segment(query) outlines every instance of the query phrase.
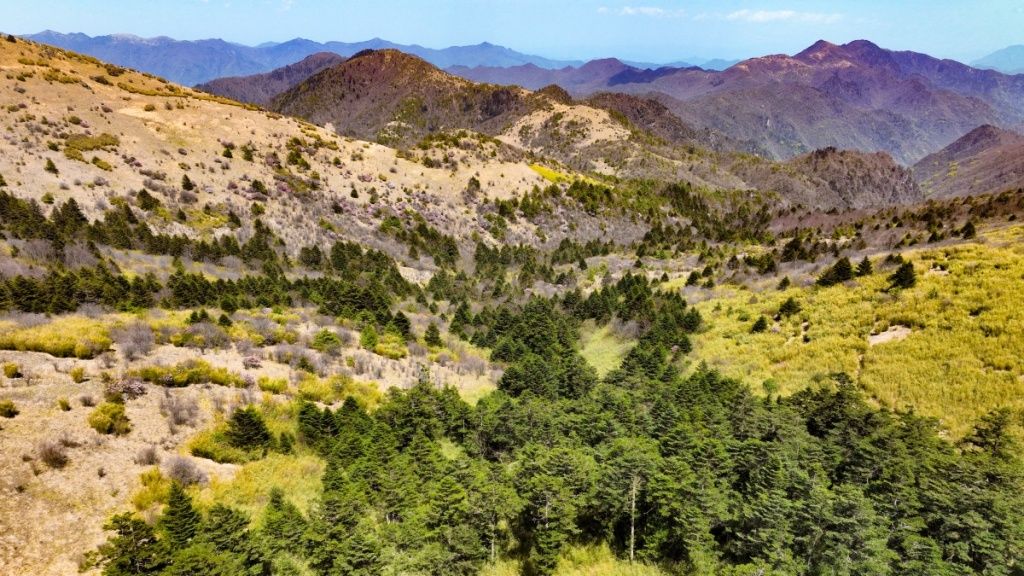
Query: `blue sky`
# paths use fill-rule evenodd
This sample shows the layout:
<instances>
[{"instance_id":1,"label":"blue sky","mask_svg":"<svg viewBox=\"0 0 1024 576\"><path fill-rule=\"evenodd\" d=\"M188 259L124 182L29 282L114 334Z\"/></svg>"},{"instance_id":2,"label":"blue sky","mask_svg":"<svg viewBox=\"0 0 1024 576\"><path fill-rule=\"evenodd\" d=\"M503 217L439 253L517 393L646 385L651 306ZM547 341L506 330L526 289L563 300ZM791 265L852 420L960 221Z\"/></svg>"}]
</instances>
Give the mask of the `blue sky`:
<instances>
[{"instance_id":1,"label":"blue sky","mask_svg":"<svg viewBox=\"0 0 1024 576\"><path fill-rule=\"evenodd\" d=\"M795 53L820 37L837 43L865 37L887 48L912 50L968 61L1011 44L1024 44L1024 0L772 0L752 1L730 0L304 0L0 0L0 29L21 34L50 29L94 35L124 32L147 36L165 35L180 39L219 38L248 44L302 37L318 40L356 41L376 37L433 47L491 42L550 57L580 59L605 56L664 63L693 56L735 58L772 53Z\"/></svg>"}]
</instances>

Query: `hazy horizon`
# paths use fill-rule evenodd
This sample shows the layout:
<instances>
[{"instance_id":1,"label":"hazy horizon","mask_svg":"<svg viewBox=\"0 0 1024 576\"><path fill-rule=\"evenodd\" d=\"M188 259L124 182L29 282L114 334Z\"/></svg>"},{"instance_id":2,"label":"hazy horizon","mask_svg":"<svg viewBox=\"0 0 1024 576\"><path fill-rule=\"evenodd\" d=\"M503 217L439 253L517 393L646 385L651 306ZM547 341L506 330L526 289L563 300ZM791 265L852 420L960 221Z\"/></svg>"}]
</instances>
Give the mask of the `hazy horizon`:
<instances>
[{"instance_id":1,"label":"hazy horizon","mask_svg":"<svg viewBox=\"0 0 1024 576\"><path fill-rule=\"evenodd\" d=\"M881 0L714 2L708 0L619 2L587 0L558 5L531 0L461 0L441 5L428 5L410 0L351 5L323 0L201 0L136 2L91 0L52 0L35 3L42 10L18 10L7 0L0 2L9 6L4 31L22 35L49 30L90 35L131 34L147 38L165 36L180 40L219 39L250 46L299 38L321 41L359 42L377 37L401 44L414 44L434 48L490 42L522 52L562 60L585 60L607 57L654 63L710 58L739 59L774 53L794 54L821 38L838 44L864 38L893 50L911 50L968 62L1005 47L1024 42L1024 8L1011 0L902 2L895 6Z\"/></svg>"}]
</instances>

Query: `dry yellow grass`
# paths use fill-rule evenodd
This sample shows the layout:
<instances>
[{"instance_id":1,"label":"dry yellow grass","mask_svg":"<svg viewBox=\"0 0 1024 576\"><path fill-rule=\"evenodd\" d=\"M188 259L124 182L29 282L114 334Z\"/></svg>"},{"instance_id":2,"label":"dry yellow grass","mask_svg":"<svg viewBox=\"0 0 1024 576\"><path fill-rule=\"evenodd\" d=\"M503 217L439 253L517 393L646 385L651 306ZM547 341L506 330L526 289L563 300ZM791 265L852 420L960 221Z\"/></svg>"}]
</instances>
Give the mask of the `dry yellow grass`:
<instances>
[{"instance_id":1,"label":"dry yellow grass","mask_svg":"<svg viewBox=\"0 0 1024 576\"><path fill-rule=\"evenodd\" d=\"M599 328L594 327L592 322L587 322L581 331L581 348L580 353L587 362L596 369L599 376L603 377L612 370L620 366L622 361L631 348L635 345L635 341L623 339L612 333L610 325L606 325Z\"/></svg>"},{"instance_id":2,"label":"dry yellow grass","mask_svg":"<svg viewBox=\"0 0 1024 576\"><path fill-rule=\"evenodd\" d=\"M225 479L217 477L211 478L209 484L196 491L197 504L206 507L219 503L236 507L248 513L253 521L257 522L273 488L280 487L291 501L304 511L308 511L311 504L321 493L321 478L324 467L323 461L315 456L304 454L293 455L271 454L264 458L241 466L233 478Z\"/></svg>"},{"instance_id":3,"label":"dry yellow grass","mask_svg":"<svg viewBox=\"0 0 1024 576\"><path fill-rule=\"evenodd\" d=\"M759 293L741 290L727 296L698 304L707 326L694 340L693 361L704 361L728 375L745 379L757 392L768 379L785 395L837 372L846 372L882 405L903 409L914 408L917 412L939 418L954 436L963 436L984 413L998 406L1024 407L1024 312L1018 304L1024 273L1024 228L1016 227L997 232L985 240L944 248L908 252L903 255L916 264L918 286L900 293L886 293L885 271L855 281L852 285L827 288L791 288L783 292L769 290ZM750 326L759 315L773 316L787 297L794 297L803 306L800 314L773 324L765 333L750 334ZM869 336L903 325L911 330L907 337L869 346Z\"/></svg>"},{"instance_id":4,"label":"dry yellow grass","mask_svg":"<svg viewBox=\"0 0 1024 576\"><path fill-rule=\"evenodd\" d=\"M60 357L90 358L108 349L111 343L109 336L109 329L113 324L113 318L107 317L97 319L78 315L68 315L56 317L39 325L24 327L13 321L0 321L0 349L23 351L43 352Z\"/></svg>"},{"instance_id":5,"label":"dry yellow grass","mask_svg":"<svg viewBox=\"0 0 1024 576\"><path fill-rule=\"evenodd\" d=\"M554 576L662 576L666 573L657 567L640 562L631 563L618 558L605 546L575 546L567 549L561 556ZM518 562L506 560L487 566L480 572L480 576L518 576L521 572L521 567Z\"/></svg>"}]
</instances>

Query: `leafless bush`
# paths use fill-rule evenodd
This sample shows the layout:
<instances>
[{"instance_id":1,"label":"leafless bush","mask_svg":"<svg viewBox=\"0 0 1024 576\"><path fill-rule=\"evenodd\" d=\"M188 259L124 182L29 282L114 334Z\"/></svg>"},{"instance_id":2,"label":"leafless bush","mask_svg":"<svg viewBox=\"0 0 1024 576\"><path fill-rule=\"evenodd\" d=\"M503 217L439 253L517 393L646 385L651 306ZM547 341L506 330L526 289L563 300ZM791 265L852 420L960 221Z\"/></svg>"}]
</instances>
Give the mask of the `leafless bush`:
<instances>
[{"instance_id":1,"label":"leafless bush","mask_svg":"<svg viewBox=\"0 0 1024 576\"><path fill-rule=\"evenodd\" d=\"M74 448L79 446L82 444L78 440L71 436L67 432L63 432L58 441L60 445L66 448Z\"/></svg>"},{"instance_id":2,"label":"leafless bush","mask_svg":"<svg viewBox=\"0 0 1024 576\"><path fill-rule=\"evenodd\" d=\"M246 266L243 260L235 256L226 256L220 259L220 265L234 273L238 273L246 269Z\"/></svg>"},{"instance_id":3,"label":"leafless bush","mask_svg":"<svg viewBox=\"0 0 1024 576\"><path fill-rule=\"evenodd\" d=\"M54 259L55 255L52 244L47 240L37 239L33 239L22 242L19 247L20 254L32 260L43 262L48 262Z\"/></svg>"},{"instance_id":4,"label":"leafless bush","mask_svg":"<svg viewBox=\"0 0 1024 576\"><path fill-rule=\"evenodd\" d=\"M158 464L160 461L159 453L156 446L150 445L139 450L134 459L134 462L139 465L146 466Z\"/></svg>"},{"instance_id":5,"label":"leafless bush","mask_svg":"<svg viewBox=\"0 0 1024 576\"><path fill-rule=\"evenodd\" d=\"M352 359L352 367L356 375L364 375L369 369L369 363L366 358L361 355L355 355Z\"/></svg>"},{"instance_id":6,"label":"leafless bush","mask_svg":"<svg viewBox=\"0 0 1024 576\"><path fill-rule=\"evenodd\" d=\"M140 174L149 178L160 181L166 181L166 173L158 171L152 170L144 169L139 171Z\"/></svg>"},{"instance_id":7,"label":"leafless bush","mask_svg":"<svg viewBox=\"0 0 1024 576\"><path fill-rule=\"evenodd\" d=\"M278 344L272 349L271 356L274 361L285 364L289 364L301 357L306 349L302 346L291 344Z\"/></svg>"},{"instance_id":8,"label":"leafless bush","mask_svg":"<svg viewBox=\"0 0 1024 576\"><path fill-rule=\"evenodd\" d=\"M257 386L251 386L239 391L237 399L240 406L247 406L259 403L262 399L262 395Z\"/></svg>"},{"instance_id":9,"label":"leafless bush","mask_svg":"<svg viewBox=\"0 0 1024 576\"><path fill-rule=\"evenodd\" d=\"M94 254L85 246L80 242L64 247L63 254L64 264L70 268L78 268L94 266L98 261Z\"/></svg>"},{"instance_id":10,"label":"leafless bush","mask_svg":"<svg viewBox=\"0 0 1024 576\"><path fill-rule=\"evenodd\" d=\"M79 401L83 407L90 407L95 406L95 400L93 396L88 394L80 396Z\"/></svg>"},{"instance_id":11,"label":"leafless bush","mask_svg":"<svg viewBox=\"0 0 1024 576\"><path fill-rule=\"evenodd\" d=\"M634 321L623 322L620 318L614 318L611 323L611 331L617 336L623 339L634 339L638 337L640 329L638 323Z\"/></svg>"},{"instance_id":12,"label":"leafless bush","mask_svg":"<svg viewBox=\"0 0 1024 576\"><path fill-rule=\"evenodd\" d=\"M148 178L143 180L143 187L151 191L158 192L168 196L173 191L173 188L167 185L152 179Z\"/></svg>"},{"instance_id":13,"label":"leafless bush","mask_svg":"<svg viewBox=\"0 0 1024 576\"><path fill-rule=\"evenodd\" d=\"M461 373L471 373L478 376L482 375L486 372L487 362L480 357L469 355L464 355L459 358L458 367Z\"/></svg>"},{"instance_id":14,"label":"leafless bush","mask_svg":"<svg viewBox=\"0 0 1024 576\"><path fill-rule=\"evenodd\" d=\"M154 337L153 332L146 322L136 321L112 331L112 335L123 357L128 361L132 361L149 353L152 349L154 345Z\"/></svg>"},{"instance_id":15,"label":"leafless bush","mask_svg":"<svg viewBox=\"0 0 1024 576\"><path fill-rule=\"evenodd\" d=\"M90 318L98 318L106 313L101 305L93 303L85 303L80 306L77 311L80 314Z\"/></svg>"},{"instance_id":16,"label":"leafless bush","mask_svg":"<svg viewBox=\"0 0 1024 576\"><path fill-rule=\"evenodd\" d=\"M164 473L166 477L183 485L190 485L204 483L207 481L207 476L195 463L192 459L180 456L173 456L166 461L164 465Z\"/></svg>"},{"instance_id":17,"label":"leafless bush","mask_svg":"<svg viewBox=\"0 0 1024 576\"><path fill-rule=\"evenodd\" d=\"M99 361L101 365L104 369L109 369L113 367L116 363L116 357L113 352L107 351L99 356Z\"/></svg>"},{"instance_id":18,"label":"leafless bush","mask_svg":"<svg viewBox=\"0 0 1024 576\"><path fill-rule=\"evenodd\" d=\"M69 460L66 449L61 443L47 440L41 442L37 445L36 450L39 459L52 468L57 469L62 468L68 464Z\"/></svg>"},{"instance_id":19,"label":"leafless bush","mask_svg":"<svg viewBox=\"0 0 1024 576\"><path fill-rule=\"evenodd\" d=\"M268 318L260 316L252 318L249 322L255 332L259 334L264 338L264 342L268 344L276 343L276 334L279 327L277 324Z\"/></svg>"},{"instance_id":20,"label":"leafless bush","mask_svg":"<svg viewBox=\"0 0 1024 576\"><path fill-rule=\"evenodd\" d=\"M13 313L2 316L4 319L13 323L22 328L30 328L44 324L45 324L49 321L44 314L22 313Z\"/></svg>"},{"instance_id":21,"label":"leafless bush","mask_svg":"<svg viewBox=\"0 0 1024 576\"><path fill-rule=\"evenodd\" d=\"M182 190L179 194L179 199L182 203L189 204L193 204L197 202L198 198L196 194L190 191Z\"/></svg>"},{"instance_id":22,"label":"leafless bush","mask_svg":"<svg viewBox=\"0 0 1024 576\"><path fill-rule=\"evenodd\" d=\"M426 355L427 349L423 346L417 342L411 342L408 344L408 348L409 354L413 357L422 357Z\"/></svg>"},{"instance_id":23,"label":"leafless bush","mask_svg":"<svg viewBox=\"0 0 1024 576\"><path fill-rule=\"evenodd\" d=\"M7 278L13 278L18 276L35 277L43 276L43 269L34 267L12 258L6 254L0 254L0 277Z\"/></svg>"},{"instance_id":24,"label":"leafless bush","mask_svg":"<svg viewBox=\"0 0 1024 576\"><path fill-rule=\"evenodd\" d=\"M364 355L360 354L355 357L354 362L354 369L357 375L367 375L375 379L383 377L383 360L376 356Z\"/></svg>"},{"instance_id":25,"label":"leafless bush","mask_svg":"<svg viewBox=\"0 0 1024 576\"><path fill-rule=\"evenodd\" d=\"M120 397L126 400L133 400L145 395L147 391L144 383L141 379L131 376L123 376L115 380L108 382L105 386L105 396L109 398Z\"/></svg>"},{"instance_id":26,"label":"leafless bush","mask_svg":"<svg viewBox=\"0 0 1024 576\"><path fill-rule=\"evenodd\" d=\"M213 394L210 398L213 410L217 414L223 414L225 411L225 401L223 397L219 394Z\"/></svg>"},{"instance_id":27,"label":"leafless bush","mask_svg":"<svg viewBox=\"0 0 1024 576\"><path fill-rule=\"evenodd\" d=\"M235 344L235 349L240 355L244 357L253 356L256 354L255 347L252 341L246 338L238 340Z\"/></svg>"},{"instance_id":28,"label":"leafless bush","mask_svg":"<svg viewBox=\"0 0 1024 576\"><path fill-rule=\"evenodd\" d=\"M343 346L347 347L351 345L356 341L356 337L354 333L347 329L337 329L337 334Z\"/></svg>"},{"instance_id":29,"label":"leafless bush","mask_svg":"<svg viewBox=\"0 0 1024 576\"><path fill-rule=\"evenodd\" d=\"M261 360L258 356L250 355L243 358L243 367L247 369L258 369L262 366Z\"/></svg>"},{"instance_id":30,"label":"leafless bush","mask_svg":"<svg viewBox=\"0 0 1024 576\"><path fill-rule=\"evenodd\" d=\"M188 327L185 332L186 336L185 340L187 347L198 348L204 351L211 348L216 349L227 348L230 344L230 338L224 330L217 326L209 322L201 322Z\"/></svg>"},{"instance_id":31,"label":"leafless bush","mask_svg":"<svg viewBox=\"0 0 1024 576\"><path fill-rule=\"evenodd\" d=\"M195 426L199 413L199 407L197 403L194 399L172 394L169 389L165 389L164 394L160 401L159 407L162 414L167 417L171 424L176 426L181 425L185 425L190 427Z\"/></svg>"},{"instance_id":32,"label":"leafless bush","mask_svg":"<svg viewBox=\"0 0 1024 576\"><path fill-rule=\"evenodd\" d=\"M169 343L176 332L172 326L164 325L158 328L154 333L154 337L156 344L160 345Z\"/></svg>"}]
</instances>

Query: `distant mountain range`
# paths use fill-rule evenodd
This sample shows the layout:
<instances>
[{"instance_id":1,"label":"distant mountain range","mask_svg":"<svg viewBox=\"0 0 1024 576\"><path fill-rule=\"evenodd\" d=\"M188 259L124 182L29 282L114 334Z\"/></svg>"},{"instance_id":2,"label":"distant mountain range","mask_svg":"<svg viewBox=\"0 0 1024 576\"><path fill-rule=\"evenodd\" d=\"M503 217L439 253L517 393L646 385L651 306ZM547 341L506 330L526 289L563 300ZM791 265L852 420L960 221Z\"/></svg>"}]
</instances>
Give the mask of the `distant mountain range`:
<instances>
[{"instance_id":1,"label":"distant mountain range","mask_svg":"<svg viewBox=\"0 0 1024 576\"><path fill-rule=\"evenodd\" d=\"M693 127L675 116L661 103L635 95L605 92L577 102L563 89L552 85L534 93L518 87L474 83L441 70L419 58L393 50L367 51L321 70L273 99L268 107L283 114L301 117L322 125L329 125L340 133L409 149L429 148L430 135L466 129L486 134L513 148L554 158L576 169L594 170L613 162L620 176L685 180L709 187L772 190L789 203L820 207L860 208L920 201L924 197L910 170L896 163L888 154L824 149L779 164L751 156L749 143L737 142L711 130Z\"/></svg>"},{"instance_id":2,"label":"distant mountain range","mask_svg":"<svg viewBox=\"0 0 1024 576\"><path fill-rule=\"evenodd\" d=\"M333 41L322 43L299 38L280 43L264 43L254 47L237 44L218 39L183 41L165 37L149 38L121 34L92 37L81 33L64 34L50 31L24 36L31 40L90 55L105 61L157 75L181 84L194 85L222 77L258 74L295 63L315 53L328 52L347 57L367 49L395 49L418 56L435 65L443 68L457 65L470 66L512 66L530 64L546 68L558 68L583 64L578 61L561 61L517 52L508 48L488 43L435 49L414 45L402 45L376 38L367 41L350 43Z\"/></svg>"},{"instance_id":3,"label":"distant mountain range","mask_svg":"<svg viewBox=\"0 0 1024 576\"><path fill-rule=\"evenodd\" d=\"M37 34L25 35L27 39L90 55L102 60L153 74L190 86L225 77L245 76L267 72L294 63L316 53L328 52L347 57L366 49L395 49L418 56L440 68L459 66L509 67L529 64L546 69L582 66L584 61L553 59L521 53L509 48L488 43L434 49L416 45L404 45L377 38L361 42L319 42L298 38L284 42L265 42L253 47L216 39L185 41L165 37L143 38L128 34L90 36L80 33L65 34L48 30ZM629 61L629 65L640 69L665 67L690 67L697 65L710 70L722 70L734 64L739 60L711 59L693 57L667 64L659 64Z\"/></svg>"},{"instance_id":4,"label":"distant mountain range","mask_svg":"<svg viewBox=\"0 0 1024 576\"><path fill-rule=\"evenodd\" d=\"M319 52L309 56L298 62L265 73L246 76L236 76L217 79L195 86L199 89L239 101L266 106L278 95L319 72L336 64L343 62L347 59L332 52Z\"/></svg>"},{"instance_id":5,"label":"distant mountain range","mask_svg":"<svg viewBox=\"0 0 1024 576\"><path fill-rule=\"evenodd\" d=\"M592 61L578 67L543 69L529 64L508 68L462 66L449 68L451 72L476 81L515 84L530 88L556 83L578 97L605 90L648 95L657 99L689 124L714 130L738 141L754 141L776 158L787 158L825 147L890 152L900 163L911 164L983 123L1017 130L1024 122L1024 76L1008 76L992 70L981 70L950 60L941 60L921 53L888 51L862 39L842 46L820 41L794 56L772 55L746 60L721 71L690 68L637 69L614 59Z\"/></svg>"},{"instance_id":6,"label":"distant mountain range","mask_svg":"<svg viewBox=\"0 0 1024 576\"><path fill-rule=\"evenodd\" d=\"M997 70L1007 74L1024 74L1024 45L1013 45L997 51L973 62L972 65L977 68Z\"/></svg>"},{"instance_id":7,"label":"distant mountain range","mask_svg":"<svg viewBox=\"0 0 1024 576\"><path fill-rule=\"evenodd\" d=\"M604 93L633 94L656 100L689 130L716 135L704 141L783 160L828 147L886 152L908 167L983 124L1019 131L1024 124L1024 76L1011 76L917 53L888 51L862 39L842 46L820 41L794 56L774 55L745 60L723 71L668 67L640 69L615 59L593 60L582 65L548 69L530 63L511 67L453 66L447 72L473 81L499 85L517 85L534 91L555 84L577 99ZM215 93L262 104L269 103L269 92L259 100L212 83L203 88ZM233 85L267 83L265 76L230 80ZM661 129L678 132L677 128L659 120ZM303 79L300 74L291 76L296 84Z\"/></svg>"},{"instance_id":8,"label":"distant mountain range","mask_svg":"<svg viewBox=\"0 0 1024 576\"><path fill-rule=\"evenodd\" d=\"M650 131L688 138L709 149L752 152L773 159L786 160L827 148L888 153L897 161L909 167L983 125L1019 132L1024 126L1024 75L1008 75L914 52L888 51L862 39L839 46L822 40L796 55L770 55L737 62L704 63L704 68L678 62L666 67L604 59L586 62L560 61L524 54L493 44L436 49L401 45L378 39L357 43L321 42L299 39L250 47L218 40L180 41L164 37L148 39L125 35L91 37L83 34L61 34L47 31L29 38L80 52L236 99L266 106L284 107L274 99L365 50L396 50L417 56L432 66L477 83L518 86L534 91L556 84L577 100L605 94L599 101L618 113L634 113L633 121L651 121ZM323 121L317 109L295 95L290 100L296 114ZM1016 46L979 61L1002 67L1010 67ZM483 110L504 110L507 89L495 102L473 102ZM644 97L639 101L618 101L606 95L617 93ZM374 117L350 130L379 128ZM372 83L376 80L366 71L360 81ZM458 123L473 128L474 121Z\"/></svg>"}]
</instances>

